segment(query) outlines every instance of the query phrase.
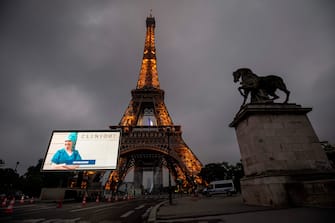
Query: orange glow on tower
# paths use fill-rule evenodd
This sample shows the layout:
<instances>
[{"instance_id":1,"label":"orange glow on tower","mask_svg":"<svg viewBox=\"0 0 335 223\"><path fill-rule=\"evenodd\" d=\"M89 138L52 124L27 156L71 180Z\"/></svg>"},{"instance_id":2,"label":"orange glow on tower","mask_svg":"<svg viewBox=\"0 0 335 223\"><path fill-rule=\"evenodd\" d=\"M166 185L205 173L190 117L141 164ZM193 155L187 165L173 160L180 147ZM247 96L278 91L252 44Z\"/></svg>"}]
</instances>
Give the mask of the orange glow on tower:
<instances>
[{"instance_id":1,"label":"orange glow on tower","mask_svg":"<svg viewBox=\"0 0 335 223\"><path fill-rule=\"evenodd\" d=\"M155 37L155 18L150 15L150 17L147 17L146 22L146 34L144 50L141 68L137 85L136 89L149 88L154 88L158 89L160 88L159 79L158 81L157 62L156 58Z\"/></svg>"},{"instance_id":2,"label":"orange glow on tower","mask_svg":"<svg viewBox=\"0 0 335 223\"><path fill-rule=\"evenodd\" d=\"M122 133L120 149L120 157L117 171L113 171L105 188L112 190L117 186L116 182L123 181L128 171L132 168L139 175L133 174L141 177L141 169L146 165L157 168L163 165L169 169L175 180L182 181L184 187L193 187L194 183L201 184L202 181L198 174L201 172L202 164L198 159L182 138L181 126L174 125L164 101L164 90L160 89L160 85L158 77L157 66L155 42L155 19L151 14L146 19L146 32L143 56L139 75L136 88L131 91L132 98L122 118L117 126L110 126L112 129L122 129ZM133 181L140 182L140 177Z\"/></svg>"}]
</instances>

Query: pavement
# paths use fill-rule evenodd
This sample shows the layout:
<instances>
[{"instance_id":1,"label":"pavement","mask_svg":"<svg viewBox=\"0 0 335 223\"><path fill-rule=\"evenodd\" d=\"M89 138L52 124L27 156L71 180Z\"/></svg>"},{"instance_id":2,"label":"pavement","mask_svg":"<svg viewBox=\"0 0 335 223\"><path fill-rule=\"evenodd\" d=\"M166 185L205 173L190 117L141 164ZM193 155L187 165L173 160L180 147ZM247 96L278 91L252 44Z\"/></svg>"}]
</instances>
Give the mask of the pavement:
<instances>
[{"instance_id":1,"label":"pavement","mask_svg":"<svg viewBox=\"0 0 335 223\"><path fill-rule=\"evenodd\" d=\"M160 203L152 208L149 214L148 221L150 223L185 222L199 222L203 223L207 222L214 223L231 223L248 222L269 223L285 223L296 222L312 223L335 222L335 208L304 207L294 208L276 208L260 206L248 205L244 204L240 195L229 197L222 195L217 195L209 197L199 195L198 197L193 196L174 198L172 204L170 205L168 200Z\"/></svg>"}]
</instances>

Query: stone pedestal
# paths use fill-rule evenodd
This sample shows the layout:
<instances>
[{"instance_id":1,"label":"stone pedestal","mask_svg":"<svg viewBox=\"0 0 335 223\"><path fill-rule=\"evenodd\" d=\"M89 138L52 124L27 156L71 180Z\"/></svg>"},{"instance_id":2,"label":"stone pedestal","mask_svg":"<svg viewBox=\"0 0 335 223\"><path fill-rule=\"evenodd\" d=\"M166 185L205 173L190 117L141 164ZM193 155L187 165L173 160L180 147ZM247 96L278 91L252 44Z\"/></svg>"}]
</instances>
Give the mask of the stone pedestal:
<instances>
[{"instance_id":1,"label":"stone pedestal","mask_svg":"<svg viewBox=\"0 0 335 223\"><path fill-rule=\"evenodd\" d=\"M249 204L275 206L302 205L331 205L335 204L335 174L306 114L313 109L309 108L304 108L299 105L293 104L248 104L239 111L230 126L235 128L245 174L245 178L241 180L242 195L245 203Z\"/></svg>"}]
</instances>

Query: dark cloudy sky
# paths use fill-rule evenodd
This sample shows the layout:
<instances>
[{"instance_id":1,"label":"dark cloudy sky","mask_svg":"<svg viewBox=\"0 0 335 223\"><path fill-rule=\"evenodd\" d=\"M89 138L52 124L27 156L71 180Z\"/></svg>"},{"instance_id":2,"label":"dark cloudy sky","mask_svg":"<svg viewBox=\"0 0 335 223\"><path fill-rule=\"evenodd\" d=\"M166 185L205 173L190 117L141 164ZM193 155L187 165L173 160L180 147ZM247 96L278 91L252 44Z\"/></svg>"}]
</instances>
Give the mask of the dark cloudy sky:
<instances>
[{"instance_id":1,"label":"dark cloudy sky","mask_svg":"<svg viewBox=\"0 0 335 223\"><path fill-rule=\"evenodd\" d=\"M143 52L145 32L145 20L151 8L156 19L156 42L160 87L166 91L165 102L175 124L182 126L184 140L203 163L227 161L235 163L240 157L234 129L228 127L243 100L232 80L232 72L241 67L250 67L256 74L263 75L275 74L283 77L291 93L291 102L314 108L309 117L320 139L335 143L334 123L335 117L335 43L335 5L333 0L230 0L138 1L78 1L24 1L0 1L0 74L1 120L0 129L1 151L0 158L5 160L7 167L14 168L16 161L21 162L18 169L21 174L31 165L35 165L38 159L44 157L52 130L57 129L108 129L109 125L118 124L131 98L130 90L136 87Z\"/></svg>"}]
</instances>

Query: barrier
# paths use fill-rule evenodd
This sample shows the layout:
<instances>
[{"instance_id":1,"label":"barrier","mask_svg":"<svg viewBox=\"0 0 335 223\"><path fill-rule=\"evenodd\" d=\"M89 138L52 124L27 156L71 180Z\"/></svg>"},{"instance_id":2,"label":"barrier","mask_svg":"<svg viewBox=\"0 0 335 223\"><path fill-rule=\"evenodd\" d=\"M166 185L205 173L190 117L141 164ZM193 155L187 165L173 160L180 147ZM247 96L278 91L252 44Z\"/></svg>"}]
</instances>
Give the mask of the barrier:
<instances>
[{"instance_id":1,"label":"barrier","mask_svg":"<svg viewBox=\"0 0 335 223\"><path fill-rule=\"evenodd\" d=\"M7 203L7 198L4 198L3 203L2 201L2 206L3 208L6 207Z\"/></svg>"},{"instance_id":2,"label":"barrier","mask_svg":"<svg viewBox=\"0 0 335 223\"><path fill-rule=\"evenodd\" d=\"M21 196L20 204L24 204L24 196Z\"/></svg>"},{"instance_id":3,"label":"barrier","mask_svg":"<svg viewBox=\"0 0 335 223\"><path fill-rule=\"evenodd\" d=\"M59 200L57 204L57 208L62 208L62 200Z\"/></svg>"},{"instance_id":4,"label":"barrier","mask_svg":"<svg viewBox=\"0 0 335 223\"><path fill-rule=\"evenodd\" d=\"M86 197L84 195L82 202L82 206L85 206L86 204Z\"/></svg>"},{"instance_id":5,"label":"barrier","mask_svg":"<svg viewBox=\"0 0 335 223\"><path fill-rule=\"evenodd\" d=\"M10 203L8 207L5 209L5 213L8 214L12 214L13 213L13 209L14 207L12 203Z\"/></svg>"},{"instance_id":6,"label":"barrier","mask_svg":"<svg viewBox=\"0 0 335 223\"><path fill-rule=\"evenodd\" d=\"M7 208L4 210L6 214L12 214L13 212L15 202L15 198L13 198L10 202Z\"/></svg>"}]
</instances>

